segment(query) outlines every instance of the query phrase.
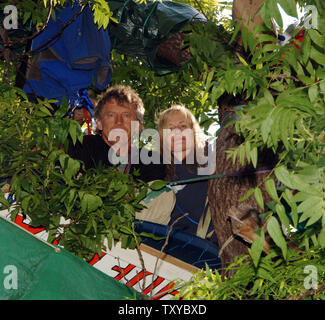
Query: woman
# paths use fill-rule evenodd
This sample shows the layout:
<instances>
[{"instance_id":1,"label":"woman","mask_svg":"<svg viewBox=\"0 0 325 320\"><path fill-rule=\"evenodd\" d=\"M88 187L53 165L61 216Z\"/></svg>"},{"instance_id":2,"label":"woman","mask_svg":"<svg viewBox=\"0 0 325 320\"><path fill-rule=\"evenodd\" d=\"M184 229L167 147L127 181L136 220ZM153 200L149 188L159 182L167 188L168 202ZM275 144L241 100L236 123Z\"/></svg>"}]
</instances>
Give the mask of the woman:
<instances>
[{"instance_id":1,"label":"woman","mask_svg":"<svg viewBox=\"0 0 325 320\"><path fill-rule=\"evenodd\" d=\"M158 121L158 128L160 135L161 149L166 169L166 179L170 181L176 181L194 179L202 176L198 171L202 166L207 143L203 132L191 111L182 105L174 105L162 112ZM213 226L209 219L207 199L208 181L195 181L182 184L172 187L176 195L176 204L171 214L169 225L174 224L174 228L184 232L197 235L204 238L209 238L213 235L212 241L216 239L213 233ZM182 217L186 212L189 215L180 219L175 223L178 218ZM202 222L206 222L208 228L204 229Z\"/></svg>"}]
</instances>

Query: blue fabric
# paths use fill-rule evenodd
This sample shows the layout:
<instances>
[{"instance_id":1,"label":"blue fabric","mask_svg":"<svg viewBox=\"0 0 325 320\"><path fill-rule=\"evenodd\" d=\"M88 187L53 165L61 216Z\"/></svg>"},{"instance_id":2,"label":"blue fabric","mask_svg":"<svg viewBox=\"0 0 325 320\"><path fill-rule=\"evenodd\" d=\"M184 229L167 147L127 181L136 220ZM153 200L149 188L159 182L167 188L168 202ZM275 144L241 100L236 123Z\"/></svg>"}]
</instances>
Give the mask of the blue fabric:
<instances>
[{"instance_id":1,"label":"blue fabric","mask_svg":"<svg viewBox=\"0 0 325 320\"><path fill-rule=\"evenodd\" d=\"M219 252L218 246L211 242L195 236L191 234L180 231L174 228L171 233L166 247L163 252L168 254L192 265L196 267L205 269L206 264L212 269L216 269L221 268L221 261L218 256ZM169 226L162 225L145 221L141 221L136 224L136 229L138 233L145 232L150 233L158 237L166 237L161 240L155 240L149 237L142 236L142 242L160 251L164 244L169 231Z\"/></svg>"},{"instance_id":2,"label":"blue fabric","mask_svg":"<svg viewBox=\"0 0 325 320\"><path fill-rule=\"evenodd\" d=\"M63 63L59 61L42 61L40 65L42 72L42 81L29 80L25 87L26 93L31 93L35 92L37 96L61 101L64 96L67 97L67 101L73 101L79 99L78 94L80 89L91 84L91 80L96 71L73 70ZM29 85L32 85L33 91L30 89Z\"/></svg>"},{"instance_id":3,"label":"blue fabric","mask_svg":"<svg viewBox=\"0 0 325 320\"><path fill-rule=\"evenodd\" d=\"M38 72L37 67L41 69L41 80L37 80L29 78L24 88L25 92L49 99L58 99L60 102L65 95L70 102L79 99L78 93L81 89L88 88L94 79L98 89L101 90L105 89L111 81L110 53L111 49L111 45L108 31L102 28L98 30L98 26L94 23L92 10L87 6L83 12L63 31L62 35L54 40L48 45L56 59L41 60L40 66L33 66ZM56 11L56 22L51 19L46 29L38 36L33 40L32 47L33 50L37 48L49 40L61 30L62 25L69 21L80 8L76 1L73 8L70 4L62 9ZM42 51L48 48L41 48Z\"/></svg>"}]
</instances>

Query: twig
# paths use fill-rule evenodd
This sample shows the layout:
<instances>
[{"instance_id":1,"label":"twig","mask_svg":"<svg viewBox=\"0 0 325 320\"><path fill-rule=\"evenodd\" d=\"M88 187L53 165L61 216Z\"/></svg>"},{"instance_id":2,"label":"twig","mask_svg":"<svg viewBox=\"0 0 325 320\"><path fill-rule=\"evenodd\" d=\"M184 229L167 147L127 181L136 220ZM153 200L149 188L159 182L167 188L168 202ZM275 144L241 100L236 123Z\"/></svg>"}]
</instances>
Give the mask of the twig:
<instances>
[{"instance_id":1,"label":"twig","mask_svg":"<svg viewBox=\"0 0 325 320\"><path fill-rule=\"evenodd\" d=\"M234 240L234 235L232 234L224 243L220 249L219 252L218 257L220 258L224 250L229 244L231 242Z\"/></svg>"},{"instance_id":2,"label":"twig","mask_svg":"<svg viewBox=\"0 0 325 320\"><path fill-rule=\"evenodd\" d=\"M126 282L126 284L131 286L130 281L127 279L125 273L124 275L124 271L122 267L121 268L120 259L121 258L117 257L116 258L118 262L119 269L120 269L122 274L122 278L124 278Z\"/></svg>"},{"instance_id":3,"label":"twig","mask_svg":"<svg viewBox=\"0 0 325 320\"><path fill-rule=\"evenodd\" d=\"M138 243L136 245L136 249L139 257L142 268L145 274L146 270L144 262L143 256ZM141 287L142 293L143 293L145 289L145 281L146 277L144 274L143 280L142 289Z\"/></svg>"},{"instance_id":4,"label":"twig","mask_svg":"<svg viewBox=\"0 0 325 320\"><path fill-rule=\"evenodd\" d=\"M272 77L270 78L277 79L291 79L295 81L296 82L302 82L299 79L291 75L283 74L276 75L274 74L270 76Z\"/></svg>"},{"instance_id":5,"label":"twig","mask_svg":"<svg viewBox=\"0 0 325 320\"><path fill-rule=\"evenodd\" d=\"M163 252L163 251L168 244L169 238L172 230L175 224L180 220L186 216L190 214L186 213L185 214L176 219L171 225L168 232L164 245L163 245L157 258L156 261L152 277L152 284L154 281L154 279L156 275L158 263ZM153 293L151 289L150 294L151 299Z\"/></svg>"},{"instance_id":6,"label":"twig","mask_svg":"<svg viewBox=\"0 0 325 320\"><path fill-rule=\"evenodd\" d=\"M325 290L325 285L322 286L318 288L319 289L305 291L295 296L290 297L284 300L298 300L315 295L319 293L320 293Z\"/></svg>"},{"instance_id":7,"label":"twig","mask_svg":"<svg viewBox=\"0 0 325 320\"><path fill-rule=\"evenodd\" d=\"M207 20L209 20L207 16L203 10L201 6L201 5L198 0L195 0L195 2L199 8L200 10Z\"/></svg>"},{"instance_id":8,"label":"twig","mask_svg":"<svg viewBox=\"0 0 325 320\"><path fill-rule=\"evenodd\" d=\"M71 23L75 21L78 16L83 12L86 7L87 6L83 6L79 11L75 13L73 17L61 27L60 31L47 41L43 44L36 48L25 53L24 56L27 55L33 54L47 46L50 43L57 38L61 36L63 32Z\"/></svg>"}]
</instances>

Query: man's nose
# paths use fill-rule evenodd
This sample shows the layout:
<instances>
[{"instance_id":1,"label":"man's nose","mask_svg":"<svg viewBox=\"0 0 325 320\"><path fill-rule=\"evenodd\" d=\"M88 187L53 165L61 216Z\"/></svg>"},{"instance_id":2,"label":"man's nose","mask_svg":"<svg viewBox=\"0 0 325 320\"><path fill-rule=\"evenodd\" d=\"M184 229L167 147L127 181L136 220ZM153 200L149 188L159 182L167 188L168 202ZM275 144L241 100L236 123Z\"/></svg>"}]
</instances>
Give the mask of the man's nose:
<instances>
[{"instance_id":1,"label":"man's nose","mask_svg":"<svg viewBox=\"0 0 325 320\"><path fill-rule=\"evenodd\" d=\"M123 115L121 114L116 114L115 120L115 124L122 124L123 122Z\"/></svg>"}]
</instances>

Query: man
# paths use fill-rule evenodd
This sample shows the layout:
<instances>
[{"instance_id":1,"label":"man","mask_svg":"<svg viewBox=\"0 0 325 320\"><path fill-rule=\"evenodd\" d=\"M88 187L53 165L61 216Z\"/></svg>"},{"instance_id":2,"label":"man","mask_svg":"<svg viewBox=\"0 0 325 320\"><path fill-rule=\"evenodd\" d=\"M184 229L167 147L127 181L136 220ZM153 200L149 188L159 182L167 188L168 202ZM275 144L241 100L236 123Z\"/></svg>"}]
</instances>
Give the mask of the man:
<instances>
[{"instance_id":1,"label":"man","mask_svg":"<svg viewBox=\"0 0 325 320\"><path fill-rule=\"evenodd\" d=\"M119 85L108 88L100 99L96 107L95 115L98 134L94 135L85 135L81 145L78 141L74 147L71 143L68 152L71 157L83 161L86 169L95 168L100 166L109 167L116 165L125 173L133 173L134 170L138 170L140 174L139 179L147 182L159 179L163 179L165 175L164 165L160 161L160 164L144 164L139 157L139 151L132 142L133 138L133 134L138 134L137 129L141 130L145 110L141 98L129 87Z\"/></svg>"}]
</instances>

